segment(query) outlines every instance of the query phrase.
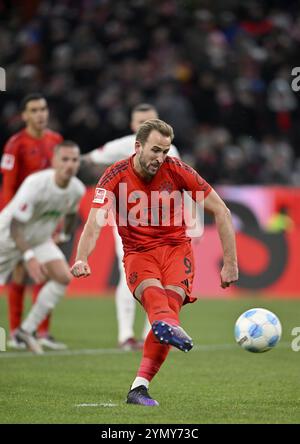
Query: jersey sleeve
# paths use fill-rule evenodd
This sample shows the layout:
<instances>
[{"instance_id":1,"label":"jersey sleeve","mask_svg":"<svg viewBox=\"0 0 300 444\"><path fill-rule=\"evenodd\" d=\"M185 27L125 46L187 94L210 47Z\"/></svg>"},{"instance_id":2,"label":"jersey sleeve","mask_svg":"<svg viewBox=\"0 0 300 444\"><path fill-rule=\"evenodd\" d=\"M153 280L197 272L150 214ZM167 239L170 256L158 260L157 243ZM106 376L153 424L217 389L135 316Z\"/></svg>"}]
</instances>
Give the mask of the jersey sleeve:
<instances>
[{"instance_id":1,"label":"jersey sleeve","mask_svg":"<svg viewBox=\"0 0 300 444\"><path fill-rule=\"evenodd\" d=\"M174 158L173 158L171 162L171 169L173 173L173 177L181 189L185 191L191 196L194 201L201 201L206 198L213 188L191 167L183 162Z\"/></svg>"},{"instance_id":2,"label":"jersey sleeve","mask_svg":"<svg viewBox=\"0 0 300 444\"><path fill-rule=\"evenodd\" d=\"M34 212L34 210L39 193L37 193L38 186L34 180L30 176L24 180L22 184L18 190L13 200L12 212L12 216L19 221L24 223L28 222L31 218ZM40 193L43 192L39 189Z\"/></svg>"},{"instance_id":3,"label":"jersey sleeve","mask_svg":"<svg viewBox=\"0 0 300 444\"><path fill-rule=\"evenodd\" d=\"M127 152L124 153L124 149L122 148L122 144L119 138L115 140L105 144L101 147L91 151L90 154L91 160L96 164L103 164L110 165L128 156Z\"/></svg>"},{"instance_id":4,"label":"jersey sleeve","mask_svg":"<svg viewBox=\"0 0 300 444\"><path fill-rule=\"evenodd\" d=\"M20 149L19 142L15 141L8 141L4 148L4 150L1 161L1 170L3 177L3 199L5 205L12 199L16 192L18 188L18 176L20 168Z\"/></svg>"},{"instance_id":5,"label":"jersey sleeve","mask_svg":"<svg viewBox=\"0 0 300 444\"><path fill-rule=\"evenodd\" d=\"M114 165L113 165L107 169L99 180L96 186L94 195L92 203L92 208L104 208L108 210L111 208L116 201L116 194L117 186L120 180L120 175L118 171Z\"/></svg>"}]
</instances>

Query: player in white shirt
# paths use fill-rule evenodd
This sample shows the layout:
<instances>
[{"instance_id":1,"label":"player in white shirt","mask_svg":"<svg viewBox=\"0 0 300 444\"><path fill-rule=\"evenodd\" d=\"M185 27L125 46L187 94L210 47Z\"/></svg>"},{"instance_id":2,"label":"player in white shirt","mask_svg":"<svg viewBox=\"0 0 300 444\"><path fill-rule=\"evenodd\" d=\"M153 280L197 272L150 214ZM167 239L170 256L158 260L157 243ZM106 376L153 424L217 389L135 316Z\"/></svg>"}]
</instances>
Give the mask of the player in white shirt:
<instances>
[{"instance_id":1,"label":"player in white shirt","mask_svg":"<svg viewBox=\"0 0 300 444\"><path fill-rule=\"evenodd\" d=\"M43 353L43 349L33 334L40 323L55 306L63 295L72 277L68 264L62 252L53 241L52 236L59 222L64 219L64 237L69 237L75 224L79 202L85 191L85 187L79 179L74 177L78 171L80 162L80 148L72 141L63 141L55 147L53 159L53 169L44 170L33 174L26 178L13 198L0 214L0 284L4 284L18 262L23 259L28 273L32 280L38 284L47 281L40 291L37 300L16 334L19 340L25 342L28 349L39 354Z\"/></svg>"},{"instance_id":2,"label":"player in white shirt","mask_svg":"<svg viewBox=\"0 0 300 444\"><path fill-rule=\"evenodd\" d=\"M134 333L134 323L136 303L127 285L123 262L123 249L122 242L116 227L114 227L114 233L120 276L116 291L116 307L118 326L118 339L119 345L122 349L129 350L142 349L143 343L136 341ZM94 164L104 166L110 165L120 160L127 158L134 154L135 150L135 141L136 133L140 125L147 120L158 118L158 114L154 106L149 104L139 104L132 110L131 117L131 127L133 134L109 142L100 148L95 149L83 156L84 161ZM150 329L150 325L148 319L146 319L142 338L145 339ZM180 158L179 154L175 146L172 144L168 155Z\"/></svg>"}]
</instances>

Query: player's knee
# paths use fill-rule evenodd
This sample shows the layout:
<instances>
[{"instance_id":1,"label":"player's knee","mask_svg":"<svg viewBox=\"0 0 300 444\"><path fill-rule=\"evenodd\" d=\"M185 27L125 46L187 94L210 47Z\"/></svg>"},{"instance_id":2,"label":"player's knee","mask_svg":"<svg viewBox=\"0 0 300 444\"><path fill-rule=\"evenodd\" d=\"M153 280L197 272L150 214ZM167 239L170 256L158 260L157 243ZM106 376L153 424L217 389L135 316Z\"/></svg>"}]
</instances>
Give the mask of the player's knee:
<instances>
[{"instance_id":1,"label":"player's knee","mask_svg":"<svg viewBox=\"0 0 300 444\"><path fill-rule=\"evenodd\" d=\"M64 286L68 286L70 284L72 277L71 273L62 273L62 274L58 276L56 280L60 285Z\"/></svg>"},{"instance_id":2,"label":"player's knee","mask_svg":"<svg viewBox=\"0 0 300 444\"><path fill-rule=\"evenodd\" d=\"M166 291L168 289L169 289L175 292L183 299L185 298L186 294L185 295L185 291L182 287L170 285L169 285L165 286Z\"/></svg>"},{"instance_id":3,"label":"player's knee","mask_svg":"<svg viewBox=\"0 0 300 444\"><path fill-rule=\"evenodd\" d=\"M159 280L157 279L152 278L150 279L146 279L139 284L135 290L134 295L136 299L140 300L145 290L149 287L157 287L162 289L163 288Z\"/></svg>"}]
</instances>

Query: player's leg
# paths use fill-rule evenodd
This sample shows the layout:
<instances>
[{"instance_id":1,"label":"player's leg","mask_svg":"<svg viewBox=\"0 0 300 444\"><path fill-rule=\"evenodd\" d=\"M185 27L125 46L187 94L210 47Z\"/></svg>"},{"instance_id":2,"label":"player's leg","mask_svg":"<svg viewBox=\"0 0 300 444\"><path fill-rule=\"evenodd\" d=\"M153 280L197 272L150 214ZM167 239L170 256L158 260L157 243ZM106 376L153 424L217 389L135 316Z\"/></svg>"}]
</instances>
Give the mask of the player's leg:
<instances>
[{"instance_id":1,"label":"player's leg","mask_svg":"<svg viewBox=\"0 0 300 444\"><path fill-rule=\"evenodd\" d=\"M146 315L142 336L142 340L136 340L134 334L134 325L136 309L136 301L133 297L128 287L124 270L120 274L120 279L116 291L116 307L118 326L118 337L119 347L125 350L142 350L144 342L151 328L151 324L150 324L147 316Z\"/></svg>"},{"instance_id":2,"label":"player's leg","mask_svg":"<svg viewBox=\"0 0 300 444\"><path fill-rule=\"evenodd\" d=\"M8 315L11 335L7 345L14 348L24 348L24 344L16 339L14 332L19 325L21 320L23 301L22 296L19 301L18 295L20 295L18 285L22 283L24 273L20 273L16 277L16 282L13 291L8 299ZM18 263L20 263L22 259L20 251L11 247L6 241L1 238L0 241L0 285L6 284L9 280L9 278L13 273ZM12 303L16 301L16 305ZM9 290L10 292L12 287L11 286ZM21 267L17 269L21 270Z\"/></svg>"},{"instance_id":3,"label":"player's leg","mask_svg":"<svg viewBox=\"0 0 300 444\"><path fill-rule=\"evenodd\" d=\"M193 302L197 299L191 297L192 285L194 274L194 265L193 254L189 243L175 247L167 246L161 247L162 267L163 271L162 276L162 281L168 300L168 305L177 315L179 320L179 313L183 303ZM171 326L171 331L160 320L151 325L154 333L159 340L164 343L171 344L183 351L188 352L193 346L193 341L183 329L179 326L175 328Z\"/></svg>"},{"instance_id":4,"label":"player's leg","mask_svg":"<svg viewBox=\"0 0 300 444\"><path fill-rule=\"evenodd\" d=\"M146 280L137 287L135 294L137 295L137 299L140 300L148 315L154 334L161 343L172 345L182 351L187 352L191 349L193 345L192 340L180 326L179 316L179 312L185 296L184 290L179 287L175 287L172 291L172 297L167 293L171 291L164 288L157 288L150 280Z\"/></svg>"},{"instance_id":5,"label":"player's leg","mask_svg":"<svg viewBox=\"0 0 300 444\"><path fill-rule=\"evenodd\" d=\"M144 344L143 355L139 369L127 397L127 403L131 403L148 406L154 406L159 404L151 398L147 390L150 382L157 373L165 360L169 351L169 345L174 345L179 348L179 341L185 342L186 337L182 338L182 331L179 325L178 308L175 309L169 305L169 297L161 282L163 276L157 258L161 255L162 251L155 251L144 253L138 253L127 255L124 259L128 286L137 300L141 303L145 310L152 325L156 325L157 322L161 323L158 327L164 336L161 344L155 337L155 330L150 331ZM182 294L177 293L182 302L185 296L184 292L179 289ZM169 343L167 345L166 336Z\"/></svg>"},{"instance_id":6,"label":"player's leg","mask_svg":"<svg viewBox=\"0 0 300 444\"><path fill-rule=\"evenodd\" d=\"M163 276L161 269L164 270L165 257L171 252L167 251L162 247L160 247L145 253L141 253L129 254L124 257L124 261L128 286L134 296L143 306L147 314L151 324L158 321L164 322L168 325L179 326L179 320L178 313L169 307L168 296L162 284ZM179 296L184 300L185 294L183 290L179 288ZM170 334L172 335L173 329Z\"/></svg>"},{"instance_id":7,"label":"player's leg","mask_svg":"<svg viewBox=\"0 0 300 444\"><path fill-rule=\"evenodd\" d=\"M127 403L148 406L155 406L159 405L157 401L151 398L148 391L149 385L153 378L157 373L165 360L169 352L170 346L165 344L161 344L156 338L152 330L150 330L144 343L142 359L135 379L132 384L129 392L127 396ZM144 308L148 315L150 321L155 322L156 317L167 316L167 321L177 322L176 317L174 319L174 314L165 303L167 301L167 297L159 280L155 279L147 279L138 286L137 299L142 303ZM152 296L150 296L150 291ZM141 301L143 297L143 302Z\"/></svg>"},{"instance_id":8,"label":"player's leg","mask_svg":"<svg viewBox=\"0 0 300 444\"><path fill-rule=\"evenodd\" d=\"M50 313L38 327L37 332L38 337L46 337L49 335L50 321L51 314ZM32 286L32 303L34 304L36 301L39 293L42 288L43 285L37 284Z\"/></svg>"},{"instance_id":9,"label":"player's leg","mask_svg":"<svg viewBox=\"0 0 300 444\"><path fill-rule=\"evenodd\" d=\"M51 310L43 321L38 325L36 334L39 344L49 349L54 350L63 350L67 349L67 345L63 343L56 340L50 332L50 323L52 312ZM45 284L41 285L34 285L32 292L32 301L33 305L36 303L41 290Z\"/></svg>"},{"instance_id":10,"label":"player's leg","mask_svg":"<svg viewBox=\"0 0 300 444\"><path fill-rule=\"evenodd\" d=\"M127 285L125 272L123 262L123 255L124 255L122 242L115 226L114 230L114 234L116 250L118 261L119 272L120 276L116 291L116 310L118 329L118 339L119 347L124 350L140 350L143 346L143 342L135 340L134 330L134 326L136 307L136 302L131 293Z\"/></svg>"},{"instance_id":11,"label":"player's leg","mask_svg":"<svg viewBox=\"0 0 300 444\"><path fill-rule=\"evenodd\" d=\"M42 348L38 341L34 339L33 332L36 331L37 327L54 308L63 296L72 276L69 270L69 267L60 249L51 241L34 248L35 254L39 262L43 263L46 274L49 280L42 288L39 294L36 302L32 307L26 318L23 322L21 328L18 332L18 337L24 340L29 348L36 353L42 353Z\"/></svg>"},{"instance_id":12,"label":"player's leg","mask_svg":"<svg viewBox=\"0 0 300 444\"><path fill-rule=\"evenodd\" d=\"M116 307L118 326L118 338L119 346L123 349L140 350L143 348L143 344L151 328L151 325L146 315L144 325L142 335L142 341L135 340L134 329L134 325L136 309L136 300L132 296L127 284L125 272L123 269L120 273L120 279L116 291Z\"/></svg>"},{"instance_id":13,"label":"player's leg","mask_svg":"<svg viewBox=\"0 0 300 444\"><path fill-rule=\"evenodd\" d=\"M145 279L137 288L135 293L145 309L153 326L153 331L150 331L146 339L144 346L142 359L135 379L127 396L127 403L149 406L155 406L159 403L152 399L148 392L149 385L154 376L156 375L167 356L171 345L183 350L184 346L188 351L191 340L179 326L179 319L178 315L185 296L183 290L180 288L169 289L165 290L157 279ZM158 331L160 332L157 339L155 336Z\"/></svg>"},{"instance_id":14,"label":"player's leg","mask_svg":"<svg viewBox=\"0 0 300 444\"><path fill-rule=\"evenodd\" d=\"M133 348L136 342L134 335L134 329L133 331L134 323L136 306L136 302L127 286L126 279L124 272L121 272L119 281L117 286L116 293L116 311L118 327L118 339L119 347L125 350L129 350Z\"/></svg>"},{"instance_id":15,"label":"player's leg","mask_svg":"<svg viewBox=\"0 0 300 444\"><path fill-rule=\"evenodd\" d=\"M148 391L149 385L153 378L158 372L166 358L170 349L170 345L161 344L156 338L151 329L144 343L143 355L136 377L133 382L127 397L127 403L148 406L157 406L159 405L157 401L151 398Z\"/></svg>"},{"instance_id":16,"label":"player's leg","mask_svg":"<svg viewBox=\"0 0 300 444\"><path fill-rule=\"evenodd\" d=\"M24 349L25 347L24 343L17 340L15 333L20 326L22 320L22 316L24 307L24 298L26 286L25 285L26 270L22 262L19 262L15 267L12 273L11 280L8 286L8 312L9 318L10 338L7 343L8 347L16 349Z\"/></svg>"},{"instance_id":17,"label":"player's leg","mask_svg":"<svg viewBox=\"0 0 300 444\"><path fill-rule=\"evenodd\" d=\"M148 391L149 383L158 371L167 356L170 344L182 350L187 351L192 348L192 340L179 325L179 313L183 304L184 303L193 301L190 295L192 284L194 269L192 253L188 245L179 248L165 247L165 253L162 247L160 253L157 257L161 257L164 266L160 268L165 270L161 275L159 286L160 293L152 287L155 286L155 280L142 283L135 291L135 297L141 301L146 309L150 319L153 323L153 332L150 332L145 343L142 361L135 380L127 397L127 402L137 404L151 406L158 405L157 401L150 398ZM165 283L162 289L161 282ZM153 336L157 333L157 337Z\"/></svg>"},{"instance_id":18,"label":"player's leg","mask_svg":"<svg viewBox=\"0 0 300 444\"><path fill-rule=\"evenodd\" d=\"M145 310L148 316L151 325L157 321L163 321L170 324L175 325L179 325L179 318L177 313L169 306L168 297L166 292L159 279L150 278L142 281L137 287L134 293L135 298L141 303Z\"/></svg>"}]
</instances>

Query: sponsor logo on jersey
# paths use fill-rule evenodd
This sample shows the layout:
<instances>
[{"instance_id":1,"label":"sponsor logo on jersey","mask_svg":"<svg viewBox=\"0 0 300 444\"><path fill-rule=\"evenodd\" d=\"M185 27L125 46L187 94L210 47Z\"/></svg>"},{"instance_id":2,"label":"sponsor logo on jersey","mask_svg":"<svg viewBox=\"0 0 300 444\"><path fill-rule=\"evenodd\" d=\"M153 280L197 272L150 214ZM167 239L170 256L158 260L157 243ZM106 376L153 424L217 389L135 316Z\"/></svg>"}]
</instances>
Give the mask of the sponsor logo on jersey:
<instances>
[{"instance_id":1,"label":"sponsor logo on jersey","mask_svg":"<svg viewBox=\"0 0 300 444\"><path fill-rule=\"evenodd\" d=\"M100 204L104 203L105 198L106 194L106 190L102 188L96 188L93 203L100 203Z\"/></svg>"},{"instance_id":2,"label":"sponsor logo on jersey","mask_svg":"<svg viewBox=\"0 0 300 444\"><path fill-rule=\"evenodd\" d=\"M14 166L15 161L15 157L13 154L5 153L4 153L2 157L1 164L1 168L5 170L12 170Z\"/></svg>"}]
</instances>

